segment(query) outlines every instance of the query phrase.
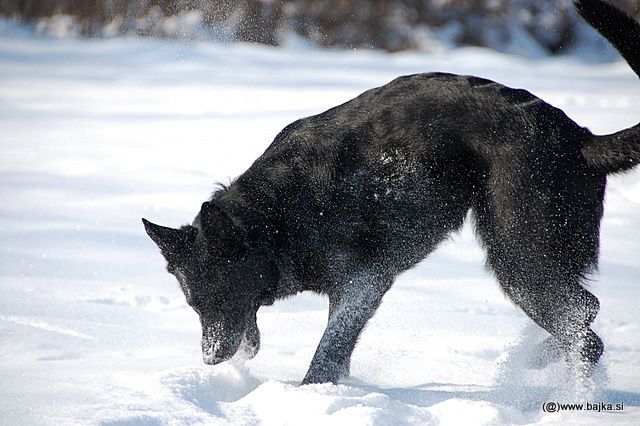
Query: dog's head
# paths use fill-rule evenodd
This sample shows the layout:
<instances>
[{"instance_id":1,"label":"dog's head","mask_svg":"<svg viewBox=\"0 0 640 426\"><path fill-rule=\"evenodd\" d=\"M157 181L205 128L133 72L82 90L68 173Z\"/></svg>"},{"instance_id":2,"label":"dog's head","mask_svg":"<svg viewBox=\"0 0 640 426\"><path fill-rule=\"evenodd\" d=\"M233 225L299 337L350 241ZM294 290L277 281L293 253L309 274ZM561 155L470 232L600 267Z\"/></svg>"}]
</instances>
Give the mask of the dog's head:
<instances>
[{"instance_id":1,"label":"dog's head","mask_svg":"<svg viewBox=\"0 0 640 426\"><path fill-rule=\"evenodd\" d=\"M237 352L241 344L251 357L259 350L259 334L255 320L257 311L275 284L276 274L268 256L263 252L249 247L244 231L226 214L213 203L205 202L192 226L186 226L176 229L160 226L143 219L146 232L159 247L167 262L167 270L177 278L188 303L199 315L202 328L202 349L203 359L206 364L215 364L228 360Z\"/></svg>"}]
</instances>

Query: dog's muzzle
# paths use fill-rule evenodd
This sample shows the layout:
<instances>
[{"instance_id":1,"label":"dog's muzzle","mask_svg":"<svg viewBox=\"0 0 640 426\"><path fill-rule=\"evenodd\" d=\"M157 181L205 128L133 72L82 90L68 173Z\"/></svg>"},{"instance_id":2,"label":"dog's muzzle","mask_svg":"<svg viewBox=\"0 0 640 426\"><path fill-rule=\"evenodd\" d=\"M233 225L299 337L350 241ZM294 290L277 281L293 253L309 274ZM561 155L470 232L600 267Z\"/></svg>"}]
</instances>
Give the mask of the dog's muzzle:
<instances>
[{"instance_id":1,"label":"dog's muzzle","mask_svg":"<svg viewBox=\"0 0 640 426\"><path fill-rule=\"evenodd\" d=\"M231 332L218 325L203 327L203 331L201 344L202 350L203 362L208 365L215 365L228 360L237 352L241 342L242 333L236 332Z\"/></svg>"}]
</instances>

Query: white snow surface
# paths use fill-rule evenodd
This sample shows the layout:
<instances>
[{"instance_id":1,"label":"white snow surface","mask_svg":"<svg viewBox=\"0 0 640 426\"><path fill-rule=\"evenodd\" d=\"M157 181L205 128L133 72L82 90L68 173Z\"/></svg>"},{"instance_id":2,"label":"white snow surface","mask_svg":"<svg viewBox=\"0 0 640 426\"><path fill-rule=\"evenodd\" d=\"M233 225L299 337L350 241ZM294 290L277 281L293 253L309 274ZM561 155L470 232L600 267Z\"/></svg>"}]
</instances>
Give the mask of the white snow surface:
<instances>
[{"instance_id":1,"label":"white snow surface","mask_svg":"<svg viewBox=\"0 0 640 426\"><path fill-rule=\"evenodd\" d=\"M188 307L175 279L164 270L164 260L142 229L141 216L170 227L190 222L217 182L227 183L251 165L281 128L297 118L323 111L402 74L432 71L472 74L531 91L597 133L613 132L636 124L640 117L640 82L623 62L593 63L574 57L526 59L479 49L460 49L429 55L422 53L387 54L368 51L327 51L296 47L281 49L238 44L180 43L130 38L103 40L59 40L33 36L2 23L0 37L0 425L44 424L165 425L208 424L322 425L640 424L640 175L637 171L609 179L602 233L601 268L589 285L603 305L594 326L607 348L594 378L575 381L562 361L538 371L526 368L527 354L546 335L502 295L493 277L483 268L484 256L468 224L420 265L400 277L363 333L352 359L352 376L341 384L299 386L325 326L328 302L318 295L304 293L259 310L262 349L253 360L210 366L202 364L198 316ZM573 411L543 412L544 401L625 403L619 412Z\"/></svg>"}]
</instances>

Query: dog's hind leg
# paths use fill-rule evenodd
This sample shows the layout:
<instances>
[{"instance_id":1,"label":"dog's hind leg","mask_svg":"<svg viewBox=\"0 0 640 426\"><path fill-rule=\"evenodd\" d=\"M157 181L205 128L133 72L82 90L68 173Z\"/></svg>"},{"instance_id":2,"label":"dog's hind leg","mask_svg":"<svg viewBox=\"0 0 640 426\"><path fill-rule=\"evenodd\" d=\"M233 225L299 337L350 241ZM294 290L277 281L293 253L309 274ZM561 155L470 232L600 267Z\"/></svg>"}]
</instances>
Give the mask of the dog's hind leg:
<instances>
[{"instance_id":1,"label":"dog's hind leg","mask_svg":"<svg viewBox=\"0 0 640 426\"><path fill-rule=\"evenodd\" d=\"M604 348L601 339L591 330L590 325L593 321L599 309L599 303L596 297L580 285L579 281L563 281L564 277L553 276L541 277L536 274L530 274L520 271L517 277L513 273L500 274L499 280L504 291L514 303L518 306L535 322L553 336L538 347L546 352L543 356L553 358L562 352L569 358L571 354L577 352L581 361L594 365L598 362ZM542 360L537 361L542 365Z\"/></svg>"},{"instance_id":2,"label":"dog's hind leg","mask_svg":"<svg viewBox=\"0 0 640 426\"><path fill-rule=\"evenodd\" d=\"M494 272L505 294L535 322L551 334L552 339L541 346L549 349L548 355L552 356L560 351L570 360L576 352L581 360L592 366L597 363L603 351L603 343L590 327L599 310L599 300L582 286L583 277L597 257L597 225L591 228L588 223L597 223L597 208L593 218L562 216L562 220L545 215L547 210L537 207L533 201L529 209L516 207L507 211L509 203L504 201L496 208L475 209L477 231L487 250L487 264Z\"/></svg>"},{"instance_id":3,"label":"dog's hind leg","mask_svg":"<svg viewBox=\"0 0 640 426\"><path fill-rule=\"evenodd\" d=\"M330 296L330 314L328 323L302 384L331 382L336 383L341 378L348 375L351 357L359 336L366 323L374 314L381 302L382 298L392 283L391 279L376 277L367 276L350 279L342 285L339 290Z\"/></svg>"}]
</instances>

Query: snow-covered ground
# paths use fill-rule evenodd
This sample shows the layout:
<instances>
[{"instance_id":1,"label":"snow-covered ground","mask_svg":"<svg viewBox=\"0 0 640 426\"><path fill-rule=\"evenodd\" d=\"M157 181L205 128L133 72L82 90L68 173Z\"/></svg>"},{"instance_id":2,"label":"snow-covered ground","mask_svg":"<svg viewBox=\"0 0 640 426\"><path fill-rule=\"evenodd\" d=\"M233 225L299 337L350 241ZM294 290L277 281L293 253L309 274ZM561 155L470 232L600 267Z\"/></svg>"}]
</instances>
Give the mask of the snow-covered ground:
<instances>
[{"instance_id":1,"label":"snow-covered ground","mask_svg":"<svg viewBox=\"0 0 640 426\"><path fill-rule=\"evenodd\" d=\"M298 117L322 111L398 75L426 71L445 71L478 75L532 91L597 133L614 132L640 121L640 83L623 62L593 64L570 58L529 60L476 49L462 49L435 55L332 52L295 48L281 50L245 45L185 44L139 39L60 40L35 37L2 22L0 40L0 424L171 424L379 424L640 424L640 186L640 172L610 179L602 232L601 271L590 285L603 306L594 326L607 345L600 370L589 383L574 383L561 362L537 371L524 367L530 346L545 335L503 297L492 277L483 269L483 256L468 226L415 269L400 277L363 335L352 360L352 377L340 385L298 386L323 331L328 301L312 294L302 294L259 310L262 350L253 360L206 367L201 360L199 323L142 227L140 217L174 227L190 221L218 181L225 183L245 170L284 126ZM621 412L568 411L550 414L541 409L544 401L625 403Z\"/></svg>"}]
</instances>

